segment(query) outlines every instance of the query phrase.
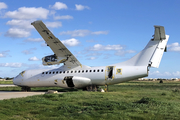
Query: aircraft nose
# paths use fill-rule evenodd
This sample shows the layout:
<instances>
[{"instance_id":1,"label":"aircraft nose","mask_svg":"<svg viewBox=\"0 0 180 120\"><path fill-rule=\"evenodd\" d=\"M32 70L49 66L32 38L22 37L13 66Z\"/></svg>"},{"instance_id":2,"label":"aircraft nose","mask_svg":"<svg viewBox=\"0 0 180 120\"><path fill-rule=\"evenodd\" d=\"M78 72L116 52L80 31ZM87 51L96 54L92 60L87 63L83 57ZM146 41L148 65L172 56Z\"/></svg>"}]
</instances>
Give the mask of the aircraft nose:
<instances>
[{"instance_id":1,"label":"aircraft nose","mask_svg":"<svg viewBox=\"0 0 180 120\"><path fill-rule=\"evenodd\" d=\"M13 84L16 85L18 85L18 81L20 81L20 75L17 75L13 80Z\"/></svg>"}]
</instances>

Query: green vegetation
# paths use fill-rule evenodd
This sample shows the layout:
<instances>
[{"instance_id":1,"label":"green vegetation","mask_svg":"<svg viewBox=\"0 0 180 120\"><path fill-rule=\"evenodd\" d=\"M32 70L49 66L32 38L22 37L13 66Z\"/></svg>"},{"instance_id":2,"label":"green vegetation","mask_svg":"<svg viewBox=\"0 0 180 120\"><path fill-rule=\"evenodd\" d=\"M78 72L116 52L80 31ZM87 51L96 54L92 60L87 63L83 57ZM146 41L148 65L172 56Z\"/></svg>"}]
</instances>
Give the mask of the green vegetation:
<instances>
[{"instance_id":1,"label":"green vegetation","mask_svg":"<svg viewBox=\"0 0 180 120\"><path fill-rule=\"evenodd\" d=\"M4 81L0 81L0 84L13 84L13 81L11 80L8 80Z\"/></svg>"},{"instance_id":2,"label":"green vegetation","mask_svg":"<svg viewBox=\"0 0 180 120\"><path fill-rule=\"evenodd\" d=\"M41 91L45 90L52 89L60 91L67 91L62 94L49 94L33 96L22 98L15 99L5 100L0 101L0 118L4 120L5 119L20 120L27 119L31 120L32 119L39 120L37 119L50 120L58 119L65 120L77 120L81 119L90 120L118 119L122 120L126 119L139 120L151 120L178 119L180 118L180 82L170 82L164 81L163 83L159 83L159 81L151 82L145 81L141 82L137 81L131 81L133 82L122 83L118 85L113 85L109 86L109 92L105 93L97 92L90 92L79 90L70 90L57 88L33 88L32 91ZM20 90L19 86L12 88L5 88L11 90Z\"/></svg>"}]
</instances>

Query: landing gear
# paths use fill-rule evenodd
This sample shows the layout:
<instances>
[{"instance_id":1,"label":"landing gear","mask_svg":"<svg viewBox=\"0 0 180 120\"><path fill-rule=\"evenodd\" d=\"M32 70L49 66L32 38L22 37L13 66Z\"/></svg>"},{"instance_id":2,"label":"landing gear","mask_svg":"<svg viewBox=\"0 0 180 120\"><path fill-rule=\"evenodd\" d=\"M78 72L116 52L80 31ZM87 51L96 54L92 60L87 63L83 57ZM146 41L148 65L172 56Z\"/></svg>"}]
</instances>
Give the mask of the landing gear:
<instances>
[{"instance_id":1,"label":"landing gear","mask_svg":"<svg viewBox=\"0 0 180 120\"><path fill-rule=\"evenodd\" d=\"M108 92L108 85L105 85L105 87L104 91L107 92Z\"/></svg>"},{"instance_id":2,"label":"landing gear","mask_svg":"<svg viewBox=\"0 0 180 120\"><path fill-rule=\"evenodd\" d=\"M31 89L30 87L29 87L21 87L21 91L27 92L32 90Z\"/></svg>"},{"instance_id":3,"label":"landing gear","mask_svg":"<svg viewBox=\"0 0 180 120\"><path fill-rule=\"evenodd\" d=\"M95 85L89 85L91 86L87 86L85 89L88 91L94 91L94 92L98 91L98 89L99 87Z\"/></svg>"}]
</instances>

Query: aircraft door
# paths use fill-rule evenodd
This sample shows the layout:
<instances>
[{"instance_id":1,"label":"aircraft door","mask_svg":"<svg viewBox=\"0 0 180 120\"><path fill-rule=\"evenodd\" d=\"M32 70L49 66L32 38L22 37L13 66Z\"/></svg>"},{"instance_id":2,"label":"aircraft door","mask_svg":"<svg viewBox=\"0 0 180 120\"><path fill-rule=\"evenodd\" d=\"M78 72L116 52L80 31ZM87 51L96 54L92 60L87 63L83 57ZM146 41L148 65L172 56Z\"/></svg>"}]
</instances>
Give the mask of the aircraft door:
<instances>
[{"instance_id":1,"label":"aircraft door","mask_svg":"<svg viewBox=\"0 0 180 120\"><path fill-rule=\"evenodd\" d=\"M115 66L107 66L105 72L105 80L107 84L111 82L113 79L114 81L115 76L115 72L114 74L115 70Z\"/></svg>"}]
</instances>

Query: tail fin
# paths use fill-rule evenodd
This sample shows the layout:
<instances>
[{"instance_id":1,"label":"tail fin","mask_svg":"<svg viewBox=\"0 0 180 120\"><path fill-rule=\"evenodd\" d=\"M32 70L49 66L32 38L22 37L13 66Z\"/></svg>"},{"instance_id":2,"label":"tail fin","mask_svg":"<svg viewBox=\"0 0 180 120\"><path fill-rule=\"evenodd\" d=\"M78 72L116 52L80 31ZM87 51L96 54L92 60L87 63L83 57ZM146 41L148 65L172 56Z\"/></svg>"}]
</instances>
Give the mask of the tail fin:
<instances>
[{"instance_id":1,"label":"tail fin","mask_svg":"<svg viewBox=\"0 0 180 120\"><path fill-rule=\"evenodd\" d=\"M130 66L143 66L154 67L158 68L164 52L166 49L166 45L169 38L169 35L165 35L165 31L163 26L153 26L155 27L154 38L150 40L146 47L140 52L136 55L130 59L124 62L117 64L120 65L125 66L123 65Z\"/></svg>"}]
</instances>

